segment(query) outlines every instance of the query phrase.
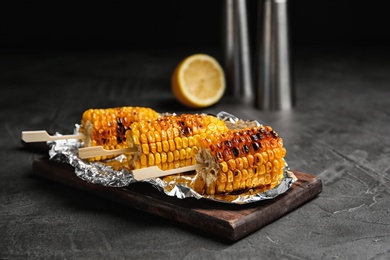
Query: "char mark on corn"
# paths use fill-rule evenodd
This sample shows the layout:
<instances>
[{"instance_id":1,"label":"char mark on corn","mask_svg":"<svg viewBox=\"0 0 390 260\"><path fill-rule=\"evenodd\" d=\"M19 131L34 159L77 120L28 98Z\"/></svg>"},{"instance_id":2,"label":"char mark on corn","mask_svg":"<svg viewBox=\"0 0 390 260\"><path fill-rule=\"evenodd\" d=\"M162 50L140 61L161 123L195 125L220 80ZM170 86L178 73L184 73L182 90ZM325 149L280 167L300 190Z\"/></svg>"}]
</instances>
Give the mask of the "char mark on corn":
<instances>
[{"instance_id":1,"label":"char mark on corn","mask_svg":"<svg viewBox=\"0 0 390 260\"><path fill-rule=\"evenodd\" d=\"M197 153L200 139L213 132L223 132L228 130L224 122L213 116L202 114L184 114L178 115L163 116L157 119L140 121L133 123L130 130L126 132L126 138L130 147L137 147L139 151L129 155L128 159L130 168L134 169L138 169L151 166L157 166L163 170L166 170L195 164L195 154Z\"/></svg>"},{"instance_id":2,"label":"char mark on corn","mask_svg":"<svg viewBox=\"0 0 390 260\"><path fill-rule=\"evenodd\" d=\"M204 185L198 185L198 192L202 194L218 194L242 191L256 188L267 190L272 188L279 184L284 174L285 160L286 150L283 146L283 141L275 131L269 126L260 126L256 127L237 130L230 130L221 134L212 134L200 140L199 152L196 157L199 163L209 163L209 167L199 169L197 178L201 179Z\"/></svg>"},{"instance_id":3,"label":"char mark on corn","mask_svg":"<svg viewBox=\"0 0 390 260\"><path fill-rule=\"evenodd\" d=\"M161 116L157 112L150 108L144 107L116 107L118 108L96 109L88 109L83 113L79 132L84 135L84 147L93 146L101 146L108 150L123 148L127 147L126 137L125 133L129 129L131 124L137 121L142 120L155 119ZM107 159L107 157L99 157L95 158L92 158L91 161L98 160Z\"/></svg>"}]
</instances>

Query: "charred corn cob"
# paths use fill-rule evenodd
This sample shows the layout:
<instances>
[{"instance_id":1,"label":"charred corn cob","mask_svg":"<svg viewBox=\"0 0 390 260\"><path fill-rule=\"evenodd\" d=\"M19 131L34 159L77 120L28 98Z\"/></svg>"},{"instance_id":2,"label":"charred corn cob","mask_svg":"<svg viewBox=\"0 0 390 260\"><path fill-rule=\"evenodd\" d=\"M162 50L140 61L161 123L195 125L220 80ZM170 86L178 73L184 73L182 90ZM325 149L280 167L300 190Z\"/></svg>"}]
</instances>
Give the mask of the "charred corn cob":
<instances>
[{"instance_id":1,"label":"charred corn cob","mask_svg":"<svg viewBox=\"0 0 390 260\"><path fill-rule=\"evenodd\" d=\"M200 139L213 132L223 132L228 130L224 122L213 116L202 114L183 114L179 116L166 116L153 120L134 122L131 126L131 130L126 132L126 139L129 143L129 147L137 147L138 151L129 155L128 160L130 169L138 169L153 166L158 166L161 170L166 170L196 164L195 155L198 149Z\"/></svg>"},{"instance_id":2,"label":"charred corn cob","mask_svg":"<svg viewBox=\"0 0 390 260\"><path fill-rule=\"evenodd\" d=\"M208 163L208 167L202 168L197 170L195 190L201 194L207 194L211 195L216 194L236 192L248 190L253 188L267 190L276 186L283 177L285 163L284 158L286 154L286 150L283 146L283 141L271 127L267 126L261 126L257 127L249 128L238 130L230 130L221 134L212 134L205 138L199 140L199 151L196 158L199 163Z\"/></svg>"},{"instance_id":3,"label":"charred corn cob","mask_svg":"<svg viewBox=\"0 0 390 260\"><path fill-rule=\"evenodd\" d=\"M157 112L150 108L142 107L117 107L119 108L96 109L88 109L83 113L79 132L84 135L84 147L95 146L103 146L103 148L110 150L129 147L126 141L125 133L130 127L131 124L137 121L142 120L155 119L160 116ZM107 159L104 156L90 159L92 161Z\"/></svg>"}]
</instances>

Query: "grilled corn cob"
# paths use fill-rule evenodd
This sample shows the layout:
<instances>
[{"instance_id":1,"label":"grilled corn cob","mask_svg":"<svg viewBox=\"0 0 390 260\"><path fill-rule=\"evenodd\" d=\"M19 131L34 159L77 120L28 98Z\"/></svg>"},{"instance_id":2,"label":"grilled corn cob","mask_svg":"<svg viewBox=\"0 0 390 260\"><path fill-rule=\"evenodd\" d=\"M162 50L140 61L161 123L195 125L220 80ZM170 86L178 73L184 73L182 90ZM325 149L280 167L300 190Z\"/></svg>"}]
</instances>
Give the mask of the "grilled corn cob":
<instances>
[{"instance_id":1,"label":"grilled corn cob","mask_svg":"<svg viewBox=\"0 0 390 260\"><path fill-rule=\"evenodd\" d=\"M285 163L284 158L286 154L286 150L283 146L283 141L271 127L267 126L256 127L237 130L230 130L221 134L212 134L204 138L199 141L199 151L196 158L199 163L208 163L208 167L198 169L194 189L201 194L210 194L208 195L245 191L253 188L265 190L271 189L277 185L283 177Z\"/></svg>"},{"instance_id":2,"label":"grilled corn cob","mask_svg":"<svg viewBox=\"0 0 390 260\"><path fill-rule=\"evenodd\" d=\"M106 149L110 150L129 147L126 141L125 133L130 127L131 123L141 120L155 119L160 116L157 112L150 108L142 107L116 107L118 108L96 109L89 109L84 112L82 116L81 125L79 130L84 136L83 142L85 147L94 146L101 146ZM89 159L92 161L107 159L106 155Z\"/></svg>"},{"instance_id":3,"label":"grilled corn cob","mask_svg":"<svg viewBox=\"0 0 390 260\"><path fill-rule=\"evenodd\" d=\"M137 147L138 151L128 155L129 167L132 169L138 169L153 166L158 166L161 170L166 170L196 164L195 155L198 149L200 139L213 132L223 132L228 130L224 122L213 116L202 114L184 114L177 116L166 116L153 120L142 121L134 122L131 126L131 130L126 131L126 141L127 139L130 147Z\"/></svg>"}]
</instances>

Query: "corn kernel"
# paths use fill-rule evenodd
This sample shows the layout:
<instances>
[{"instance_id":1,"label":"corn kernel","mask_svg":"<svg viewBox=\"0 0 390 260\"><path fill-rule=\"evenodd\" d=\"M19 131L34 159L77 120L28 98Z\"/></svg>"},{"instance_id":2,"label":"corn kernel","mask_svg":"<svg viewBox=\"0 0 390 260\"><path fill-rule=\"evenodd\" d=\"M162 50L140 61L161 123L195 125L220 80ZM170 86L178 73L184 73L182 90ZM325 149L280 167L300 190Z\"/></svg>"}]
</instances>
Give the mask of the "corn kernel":
<instances>
[{"instance_id":1,"label":"corn kernel","mask_svg":"<svg viewBox=\"0 0 390 260\"><path fill-rule=\"evenodd\" d=\"M167 162L167 153L165 152L161 152L161 162L163 163Z\"/></svg>"},{"instance_id":2,"label":"corn kernel","mask_svg":"<svg viewBox=\"0 0 390 260\"><path fill-rule=\"evenodd\" d=\"M167 162L169 163L174 161L174 157L173 152L169 151L167 153Z\"/></svg>"},{"instance_id":3,"label":"corn kernel","mask_svg":"<svg viewBox=\"0 0 390 260\"><path fill-rule=\"evenodd\" d=\"M234 159L230 159L229 161L228 159L228 163L227 161L230 170L233 171L237 170L236 169L236 161Z\"/></svg>"},{"instance_id":4,"label":"corn kernel","mask_svg":"<svg viewBox=\"0 0 390 260\"><path fill-rule=\"evenodd\" d=\"M268 158L268 153L264 151L260 153L262 154L261 155L264 161L264 163L267 163L269 159Z\"/></svg>"},{"instance_id":5,"label":"corn kernel","mask_svg":"<svg viewBox=\"0 0 390 260\"><path fill-rule=\"evenodd\" d=\"M154 137L156 142L160 142L161 140L160 132L155 130L154 133Z\"/></svg>"},{"instance_id":6,"label":"corn kernel","mask_svg":"<svg viewBox=\"0 0 390 260\"><path fill-rule=\"evenodd\" d=\"M187 150L183 149L178 150L180 151L180 160L182 160L186 159L186 151Z\"/></svg>"},{"instance_id":7,"label":"corn kernel","mask_svg":"<svg viewBox=\"0 0 390 260\"><path fill-rule=\"evenodd\" d=\"M219 182L224 183L227 181L227 177L225 173L226 172L220 172L222 171L218 172L217 178Z\"/></svg>"},{"instance_id":8,"label":"corn kernel","mask_svg":"<svg viewBox=\"0 0 390 260\"><path fill-rule=\"evenodd\" d=\"M154 154L155 158L155 164L158 165L156 164L161 164L161 157L160 153L156 153Z\"/></svg>"},{"instance_id":9,"label":"corn kernel","mask_svg":"<svg viewBox=\"0 0 390 260\"><path fill-rule=\"evenodd\" d=\"M188 159L194 157L194 155L191 148L189 147L187 147L186 150L186 159Z\"/></svg>"},{"instance_id":10,"label":"corn kernel","mask_svg":"<svg viewBox=\"0 0 390 260\"><path fill-rule=\"evenodd\" d=\"M183 148L187 148L189 143L188 140L188 138L186 137L182 137L182 146Z\"/></svg>"},{"instance_id":11,"label":"corn kernel","mask_svg":"<svg viewBox=\"0 0 390 260\"><path fill-rule=\"evenodd\" d=\"M220 167L222 171L222 172L226 173L228 170L228 166L226 162L224 161L220 163Z\"/></svg>"},{"instance_id":12,"label":"corn kernel","mask_svg":"<svg viewBox=\"0 0 390 260\"><path fill-rule=\"evenodd\" d=\"M154 143L156 142L154 132L149 131L149 132L146 133L147 139L149 143Z\"/></svg>"},{"instance_id":13,"label":"corn kernel","mask_svg":"<svg viewBox=\"0 0 390 260\"><path fill-rule=\"evenodd\" d=\"M175 139L174 140L176 149L181 149L182 147L182 139L179 137L175 137Z\"/></svg>"},{"instance_id":14,"label":"corn kernel","mask_svg":"<svg viewBox=\"0 0 390 260\"><path fill-rule=\"evenodd\" d=\"M168 140L167 136L167 132L165 130L161 130L160 136L161 134L161 140L164 141Z\"/></svg>"},{"instance_id":15,"label":"corn kernel","mask_svg":"<svg viewBox=\"0 0 390 260\"><path fill-rule=\"evenodd\" d=\"M147 144L143 144L141 145L142 151L144 154L149 154L149 145Z\"/></svg>"},{"instance_id":16,"label":"corn kernel","mask_svg":"<svg viewBox=\"0 0 390 260\"><path fill-rule=\"evenodd\" d=\"M173 140L168 140L169 146L169 150L172 152L176 150L175 144Z\"/></svg>"},{"instance_id":17,"label":"corn kernel","mask_svg":"<svg viewBox=\"0 0 390 260\"><path fill-rule=\"evenodd\" d=\"M237 180L237 182L241 181L241 180L243 176L242 177L242 173L241 171L237 169L236 171L235 169L234 175L234 179L235 183Z\"/></svg>"},{"instance_id":18,"label":"corn kernel","mask_svg":"<svg viewBox=\"0 0 390 260\"><path fill-rule=\"evenodd\" d=\"M169 148L169 144L167 140L163 140L165 141L162 141L162 147L164 152L168 152L170 149Z\"/></svg>"},{"instance_id":19,"label":"corn kernel","mask_svg":"<svg viewBox=\"0 0 390 260\"><path fill-rule=\"evenodd\" d=\"M179 150L174 150L173 153L174 159L175 161L180 160L180 154Z\"/></svg>"},{"instance_id":20,"label":"corn kernel","mask_svg":"<svg viewBox=\"0 0 390 260\"><path fill-rule=\"evenodd\" d=\"M229 183L233 182L234 178L233 171L231 170L230 169L227 173L227 180Z\"/></svg>"},{"instance_id":21,"label":"corn kernel","mask_svg":"<svg viewBox=\"0 0 390 260\"><path fill-rule=\"evenodd\" d=\"M158 153L161 153L163 151L162 144L160 141L158 142L156 142L156 149Z\"/></svg>"},{"instance_id":22,"label":"corn kernel","mask_svg":"<svg viewBox=\"0 0 390 260\"><path fill-rule=\"evenodd\" d=\"M141 154L140 159L141 166L147 166L147 155L145 154Z\"/></svg>"},{"instance_id":23,"label":"corn kernel","mask_svg":"<svg viewBox=\"0 0 390 260\"><path fill-rule=\"evenodd\" d=\"M242 158L238 157L240 158L237 158L235 159L236 163L236 168L239 170L243 169L243 163Z\"/></svg>"},{"instance_id":24,"label":"corn kernel","mask_svg":"<svg viewBox=\"0 0 390 260\"><path fill-rule=\"evenodd\" d=\"M275 157L273 151L271 149L267 149L266 151L268 155L268 160L272 162L273 161Z\"/></svg>"},{"instance_id":25,"label":"corn kernel","mask_svg":"<svg viewBox=\"0 0 390 260\"><path fill-rule=\"evenodd\" d=\"M152 153L156 153L157 151L157 147L156 143L150 143L149 146L149 151Z\"/></svg>"},{"instance_id":26,"label":"corn kernel","mask_svg":"<svg viewBox=\"0 0 390 260\"><path fill-rule=\"evenodd\" d=\"M154 154L150 153L149 155L148 153L148 165L150 166L154 166L155 164L155 159Z\"/></svg>"}]
</instances>

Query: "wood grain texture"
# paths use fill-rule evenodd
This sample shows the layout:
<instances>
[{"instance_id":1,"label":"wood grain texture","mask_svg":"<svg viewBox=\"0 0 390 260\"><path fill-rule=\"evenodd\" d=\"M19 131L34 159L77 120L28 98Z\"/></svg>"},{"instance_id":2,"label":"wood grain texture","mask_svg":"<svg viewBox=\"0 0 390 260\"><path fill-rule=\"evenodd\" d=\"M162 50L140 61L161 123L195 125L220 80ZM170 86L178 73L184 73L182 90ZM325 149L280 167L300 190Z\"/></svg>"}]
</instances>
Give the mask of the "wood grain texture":
<instances>
[{"instance_id":1,"label":"wood grain texture","mask_svg":"<svg viewBox=\"0 0 390 260\"><path fill-rule=\"evenodd\" d=\"M63 184L98 196L128 206L175 221L232 241L238 240L252 233L271 222L279 218L317 196L322 190L322 181L315 176L297 171L293 171L298 179L287 192L271 200L242 205L221 203L202 199L200 200L193 198L180 199L173 197L166 196L150 185L146 183L138 183L122 188L107 187L100 185L85 182L77 177L74 173L74 169L68 165L54 162L44 158L33 161L34 173L40 176Z\"/></svg>"}]
</instances>

